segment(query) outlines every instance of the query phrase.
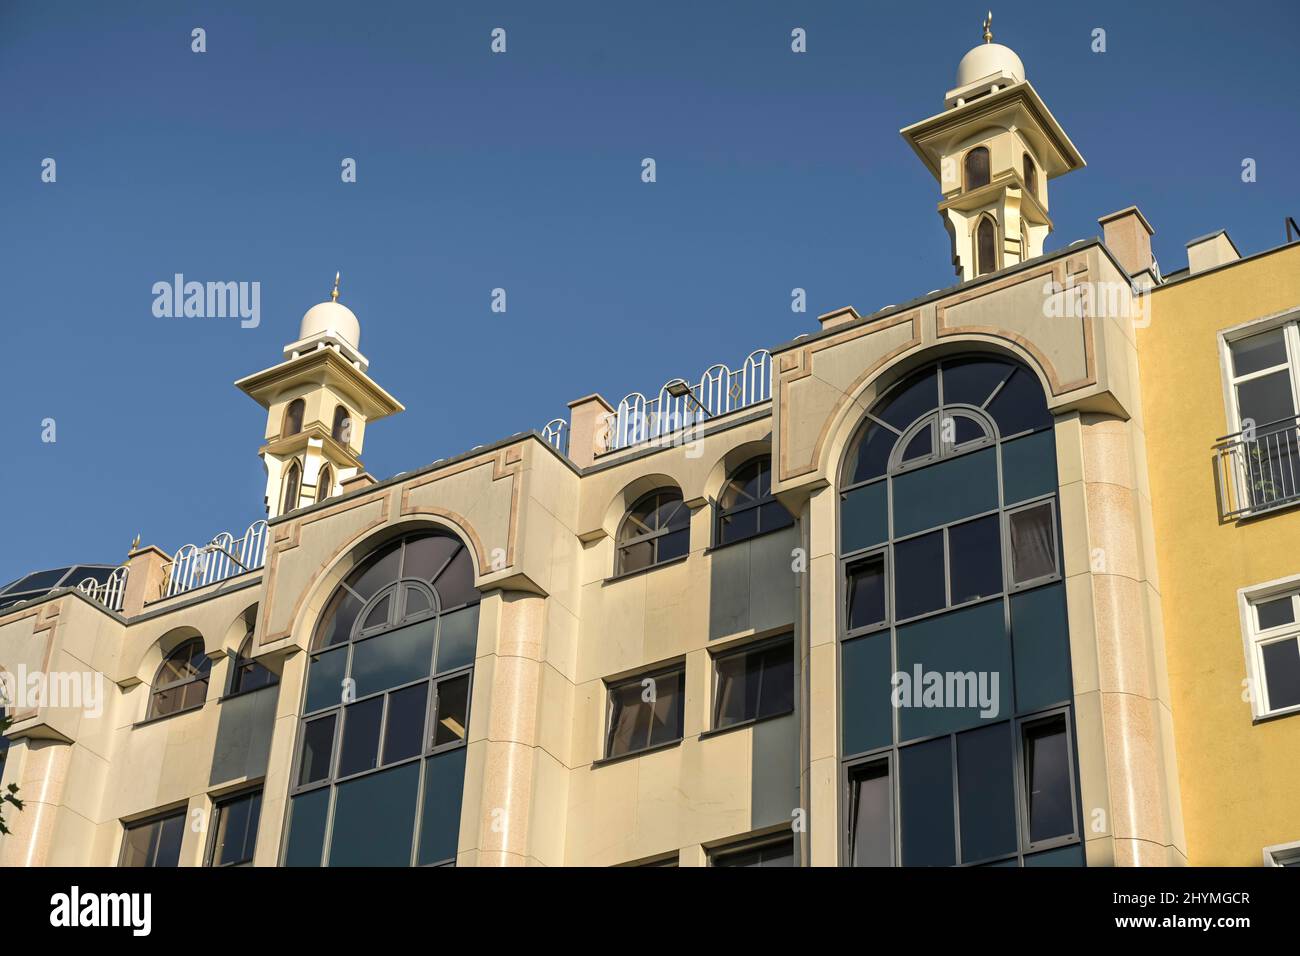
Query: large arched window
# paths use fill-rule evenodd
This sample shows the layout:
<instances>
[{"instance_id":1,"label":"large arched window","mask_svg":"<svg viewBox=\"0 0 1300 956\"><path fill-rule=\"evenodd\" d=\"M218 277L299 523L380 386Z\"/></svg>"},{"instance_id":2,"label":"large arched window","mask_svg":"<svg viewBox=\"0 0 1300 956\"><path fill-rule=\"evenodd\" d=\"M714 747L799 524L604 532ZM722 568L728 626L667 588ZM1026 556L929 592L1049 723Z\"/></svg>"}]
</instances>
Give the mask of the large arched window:
<instances>
[{"instance_id":1,"label":"large arched window","mask_svg":"<svg viewBox=\"0 0 1300 956\"><path fill-rule=\"evenodd\" d=\"M161 717L202 707L206 699L211 665L211 661L205 652L202 639L195 637L182 643L165 657L153 681L151 698L146 719Z\"/></svg>"},{"instance_id":2,"label":"large arched window","mask_svg":"<svg viewBox=\"0 0 1300 956\"><path fill-rule=\"evenodd\" d=\"M980 220L976 230L976 247L977 275L982 275L996 271L999 267L997 253L997 229L992 217L984 216Z\"/></svg>"},{"instance_id":3,"label":"large arched window","mask_svg":"<svg viewBox=\"0 0 1300 956\"><path fill-rule=\"evenodd\" d=\"M342 405L337 405L334 413L331 434L335 441L345 445L349 444L351 439L352 422L347 409Z\"/></svg>"},{"instance_id":4,"label":"large arched window","mask_svg":"<svg viewBox=\"0 0 1300 956\"><path fill-rule=\"evenodd\" d=\"M986 147L980 146L967 151L964 161L965 190L969 191L987 185L990 181L990 162L989 151Z\"/></svg>"},{"instance_id":5,"label":"large arched window","mask_svg":"<svg viewBox=\"0 0 1300 956\"><path fill-rule=\"evenodd\" d=\"M473 666L477 642L479 592L473 587L474 565L470 551L456 538L442 533L422 533L387 543L354 568L333 594L312 638L302 719L292 780L289 828L283 858L284 865L434 865L454 862L457 846Z\"/></svg>"},{"instance_id":6,"label":"large arched window","mask_svg":"<svg viewBox=\"0 0 1300 956\"><path fill-rule=\"evenodd\" d=\"M302 470L297 460L290 462L284 481L284 495L281 513L287 513L299 507Z\"/></svg>"},{"instance_id":7,"label":"large arched window","mask_svg":"<svg viewBox=\"0 0 1300 956\"><path fill-rule=\"evenodd\" d=\"M844 811L843 860L849 865L1082 865L1068 626L1061 566L1053 420L1037 377L1021 364L1000 357L977 355L944 360L904 378L875 403L850 445L840 479L840 733Z\"/></svg>"},{"instance_id":8,"label":"large arched window","mask_svg":"<svg viewBox=\"0 0 1300 956\"><path fill-rule=\"evenodd\" d=\"M297 434L302 431L305 406L304 400L300 398L290 402L285 412L281 437L288 437Z\"/></svg>"},{"instance_id":9,"label":"large arched window","mask_svg":"<svg viewBox=\"0 0 1300 956\"><path fill-rule=\"evenodd\" d=\"M690 512L684 503L681 492L674 488L661 488L642 497L633 506L625 517L617 535L618 544L615 574L625 574L668 562L686 555L689 551L689 534Z\"/></svg>"},{"instance_id":10,"label":"large arched window","mask_svg":"<svg viewBox=\"0 0 1300 956\"><path fill-rule=\"evenodd\" d=\"M730 477L719 496L715 537L716 545L728 544L793 525L793 519L788 510L773 496L771 488L771 460L768 455L748 461L739 467Z\"/></svg>"}]
</instances>

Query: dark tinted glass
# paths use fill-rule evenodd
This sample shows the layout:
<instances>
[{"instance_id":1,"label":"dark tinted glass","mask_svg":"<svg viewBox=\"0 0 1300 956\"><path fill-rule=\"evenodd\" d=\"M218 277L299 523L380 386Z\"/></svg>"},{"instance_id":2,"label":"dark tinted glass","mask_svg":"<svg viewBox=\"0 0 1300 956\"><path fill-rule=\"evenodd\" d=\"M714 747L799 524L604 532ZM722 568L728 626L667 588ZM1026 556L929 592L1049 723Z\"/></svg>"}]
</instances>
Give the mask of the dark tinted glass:
<instances>
[{"instance_id":1,"label":"dark tinted glass","mask_svg":"<svg viewBox=\"0 0 1300 956\"><path fill-rule=\"evenodd\" d=\"M933 367L914 376L889 393L883 404L875 412L876 416L902 432L922 415L938 406L938 393L937 374Z\"/></svg>"},{"instance_id":2,"label":"dark tinted glass","mask_svg":"<svg viewBox=\"0 0 1300 956\"><path fill-rule=\"evenodd\" d=\"M659 538L656 543L658 550L656 559L657 563L661 563L685 556L689 549L689 532L685 530L671 532Z\"/></svg>"},{"instance_id":3,"label":"dark tinted glass","mask_svg":"<svg viewBox=\"0 0 1300 956\"><path fill-rule=\"evenodd\" d=\"M900 817L902 837L902 862L904 866L952 866L955 862L954 818L952 799L952 759L950 738L946 737L903 748L900 752Z\"/></svg>"},{"instance_id":4,"label":"dark tinted glass","mask_svg":"<svg viewBox=\"0 0 1300 956\"><path fill-rule=\"evenodd\" d=\"M261 805L261 790L218 805L216 833L213 852L213 865L222 866L235 865L252 862L254 852Z\"/></svg>"},{"instance_id":5,"label":"dark tinted glass","mask_svg":"<svg viewBox=\"0 0 1300 956\"><path fill-rule=\"evenodd\" d=\"M1285 597L1263 602L1255 605L1258 617L1258 629L1263 630L1294 623L1294 614L1292 597L1289 595Z\"/></svg>"},{"instance_id":6,"label":"dark tinted glass","mask_svg":"<svg viewBox=\"0 0 1300 956\"><path fill-rule=\"evenodd\" d=\"M864 752L891 743L893 736L893 708L891 704L891 645L889 632L882 632L868 636L846 641L841 644L842 684L841 713L843 748L846 756Z\"/></svg>"},{"instance_id":7,"label":"dark tinted glass","mask_svg":"<svg viewBox=\"0 0 1300 956\"><path fill-rule=\"evenodd\" d=\"M952 526L948 531L951 603L955 604L1000 593L1003 588L1002 575L1000 519L998 515L991 515L974 521Z\"/></svg>"},{"instance_id":8,"label":"dark tinted glass","mask_svg":"<svg viewBox=\"0 0 1300 956\"><path fill-rule=\"evenodd\" d=\"M1002 447L1003 501L1009 504L1057 491L1057 481L1054 430L1048 429L1008 441Z\"/></svg>"},{"instance_id":9,"label":"dark tinted glass","mask_svg":"<svg viewBox=\"0 0 1300 956\"><path fill-rule=\"evenodd\" d=\"M463 547L447 567L433 583L438 595L441 609L445 612L479 600L479 594L473 586L474 567L470 552Z\"/></svg>"},{"instance_id":10,"label":"dark tinted glass","mask_svg":"<svg viewBox=\"0 0 1300 956\"><path fill-rule=\"evenodd\" d=\"M464 774L467 748L457 748L436 755L425 760L425 774L418 860L420 865L454 860L457 850Z\"/></svg>"},{"instance_id":11,"label":"dark tinted glass","mask_svg":"<svg viewBox=\"0 0 1300 956\"><path fill-rule=\"evenodd\" d=\"M854 458L849 483L853 484L884 475L887 469L889 455L898 437L896 433L875 422L869 420L862 431Z\"/></svg>"},{"instance_id":12,"label":"dark tinted glass","mask_svg":"<svg viewBox=\"0 0 1300 956\"><path fill-rule=\"evenodd\" d=\"M335 645L348 640L355 620L363 605L347 589L340 589L333 596L322 620L322 624L317 631L313 648L319 649Z\"/></svg>"},{"instance_id":13,"label":"dark tinted glass","mask_svg":"<svg viewBox=\"0 0 1300 956\"><path fill-rule=\"evenodd\" d=\"M377 765L380 726L382 717L383 698L377 697L344 707L343 735L338 776L342 777L373 768Z\"/></svg>"},{"instance_id":14,"label":"dark tinted glass","mask_svg":"<svg viewBox=\"0 0 1300 956\"><path fill-rule=\"evenodd\" d=\"M749 508L735 513L722 515L720 521L720 543L725 544L751 537L757 534L759 529L759 512L757 508Z\"/></svg>"},{"instance_id":15,"label":"dark tinted glass","mask_svg":"<svg viewBox=\"0 0 1300 956\"><path fill-rule=\"evenodd\" d=\"M613 757L680 739L682 734L683 696L681 691L683 675L680 670L644 678L638 678L610 689L611 719L607 756Z\"/></svg>"},{"instance_id":16,"label":"dark tinted glass","mask_svg":"<svg viewBox=\"0 0 1300 956\"><path fill-rule=\"evenodd\" d=\"M1072 680L1070 667L1068 619L1064 583L1058 582L1013 595L1010 601L1012 638L1015 666L1015 697L1018 711L1023 713L1067 702L1071 696Z\"/></svg>"},{"instance_id":17,"label":"dark tinted glass","mask_svg":"<svg viewBox=\"0 0 1300 956\"><path fill-rule=\"evenodd\" d=\"M393 542L379 549L372 555L366 558L355 572L348 577L350 585L360 598L367 601L385 587L397 580L400 560L400 542Z\"/></svg>"},{"instance_id":18,"label":"dark tinted glass","mask_svg":"<svg viewBox=\"0 0 1300 956\"><path fill-rule=\"evenodd\" d=\"M1016 851L1017 847L1012 730L1009 721L958 734L957 749L962 862L972 862Z\"/></svg>"},{"instance_id":19,"label":"dark tinted glass","mask_svg":"<svg viewBox=\"0 0 1300 956\"><path fill-rule=\"evenodd\" d=\"M319 655L313 655L309 663L308 680L305 708L305 713L311 713L321 709L339 704L342 699L344 678L347 661L347 648L339 648Z\"/></svg>"},{"instance_id":20,"label":"dark tinted glass","mask_svg":"<svg viewBox=\"0 0 1300 956\"><path fill-rule=\"evenodd\" d=\"M911 438L902 455L902 462L909 462L924 458L933 452L933 427L926 427Z\"/></svg>"},{"instance_id":21,"label":"dark tinted glass","mask_svg":"<svg viewBox=\"0 0 1300 956\"><path fill-rule=\"evenodd\" d=\"M944 607L945 597L943 532L933 532L894 544L895 608L895 619L904 619Z\"/></svg>"},{"instance_id":22,"label":"dark tinted glass","mask_svg":"<svg viewBox=\"0 0 1300 956\"><path fill-rule=\"evenodd\" d=\"M437 692L437 710L434 729L434 746L439 746L464 740L467 732L468 710L468 699L470 687L470 675L465 675L439 682Z\"/></svg>"},{"instance_id":23,"label":"dark tinted glass","mask_svg":"<svg viewBox=\"0 0 1300 956\"><path fill-rule=\"evenodd\" d=\"M684 698L682 691L683 673L679 671L656 678L656 698L653 704L650 732L649 745L654 746L681 739L684 707Z\"/></svg>"},{"instance_id":24,"label":"dark tinted glass","mask_svg":"<svg viewBox=\"0 0 1300 956\"><path fill-rule=\"evenodd\" d=\"M383 760L385 764L396 762L421 753L423 749L427 698L429 683L422 683L389 694L387 705L388 709L384 729Z\"/></svg>"},{"instance_id":25,"label":"dark tinted glass","mask_svg":"<svg viewBox=\"0 0 1300 956\"><path fill-rule=\"evenodd\" d=\"M437 535L407 540L402 573L403 577L418 579L428 583L443 569L451 558L461 547L460 543L451 537Z\"/></svg>"},{"instance_id":26,"label":"dark tinted glass","mask_svg":"<svg viewBox=\"0 0 1300 956\"><path fill-rule=\"evenodd\" d=\"M356 696L361 697L429 676L433 663L433 646L437 623L436 619L429 618L408 626L359 641L354 645L351 674L356 683Z\"/></svg>"},{"instance_id":27,"label":"dark tinted glass","mask_svg":"<svg viewBox=\"0 0 1300 956\"><path fill-rule=\"evenodd\" d=\"M994 417L1002 438L1010 437L1025 431L1051 426L1053 422L1052 415L1048 410L1042 388L1035 376L1023 368L1017 368L988 406L988 410Z\"/></svg>"},{"instance_id":28,"label":"dark tinted glass","mask_svg":"<svg viewBox=\"0 0 1300 956\"><path fill-rule=\"evenodd\" d=\"M793 644L786 641L772 646L722 656L716 661L717 695L715 727L720 728L741 722L790 712L793 707Z\"/></svg>"},{"instance_id":29,"label":"dark tinted glass","mask_svg":"<svg viewBox=\"0 0 1300 956\"><path fill-rule=\"evenodd\" d=\"M1270 708L1275 710L1300 704L1300 644L1295 640L1285 640L1263 645L1262 652Z\"/></svg>"},{"instance_id":30,"label":"dark tinted glass","mask_svg":"<svg viewBox=\"0 0 1300 956\"><path fill-rule=\"evenodd\" d=\"M421 767L418 761L341 784L336 788L335 805L329 866L409 866L412 857L417 794Z\"/></svg>"},{"instance_id":31,"label":"dark tinted glass","mask_svg":"<svg viewBox=\"0 0 1300 956\"><path fill-rule=\"evenodd\" d=\"M712 866L749 868L790 867L794 865L794 855L793 838L785 838L780 840L742 849L718 852L712 857Z\"/></svg>"},{"instance_id":32,"label":"dark tinted glass","mask_svg":"<svg viewBox=\"0 0 1300 956\"><path fill-rule=\"evenodd\" d=\"M892 480L893 490L894 536L903 536L994 510L998 507L998 490L996 448L986 447L897 475Z\"/></svg>"},{"instance_id":33,"label":"dark tinted glass","mask_svg":"<svg viewBox=\"0 0 1300 956\"><path fill-rule=\"evenodd\" d=\"M334 739L335 714L325 717L310 721L305 725L303 733L303 751L298 783L303 785L328 778Z\"/></svg>"},{"instance_id":34,"label":"dark tinted glass","mask_svg":"<svg viewBox=\"0 0 1300 956\"><path fill-rule=\"evenodd\" d=\"M985 274L995 271L998 267L998 261L996 251L997 240L995 227L991 219L986 218L981 220L977 229L977 252L978 274Z\"/></svg>"},{"instance_id":35,"label":"dark tinted glass","mask_svg":"<svg viewBox=\"0 0 1300 956\"><path fill-rule=\"evenodd\" d=\"M290 866L320 866L328 811L330 791L327 787L292 798L290 805L289 837L286 846L284 864Z\"/></svg>"},{"instance_id":36,"label":"dark tinted glass","mask_svg":"<svg viewBox=\"0 0 1300 956\"><path fill-rule=\"evenodd\" d=\"M968 152L965 158L965 189L974 189L988 184L990 180L989 150L985 147L976 147Z\"/></svg>"},{"instance_id":37,"label":"dark tinted glass","mask_svg":"<svg viewBox=\"0 0 1300 956\"><path fill-rule=\"evenodd\" d=\"M843 495L841 499L841 552L847 553L884 542L888 538L887 483L881 481L859 487Z\"/></svg>"},{"instance_id":38,"label":"dark tinted glass","mask_svg":"<svg viewBox=\"0 0 1300 956\"><path fill-rule=\"evenodd\" d=\"M886 621L884 555L880 554L852 564L848 568L848 628L852 630Z\"/></svg>"},{"instance_id":39,"label":"dark tinted glass","mask_svg":"<svg viewBox=\"0 0 1300 956\"><path fill-rule=\"evenodd\" d=\"M156 852L152 866L169 868L178 866L184 829L185 815L183 813L165 818L154 825L158 828L158 838Z\"/></svg>"},{"instance_id":40,"label":"dark tinted glass","mask_svg":"<svg viewBox=\"0 0 1300 956\"><path fill-rule=\"evenodd\" d=\"M1007 363L995 359L973 358L957 360L943 366L943 400L945 405L964 404L982 407L997 386L1009 376L1013 367Z\"/></svg>"},{"instance_id":41,"label":"dark tinted glass","mask_svg":"<svg viewBox=\"0 0 1300 956\"><path fill-rule=\"evenodd\" d=\"M1057 717L1023 727L1024 761L1030 836L1031 843L1035 843L1073 833L1073 824L1068 755L1064 718Z\"/></svg>"},{"instance_id":42,"label":"dark tinted glass","mask_svg":"<svg viewBox=\"0 0 1300 956\"><path fill-rule=\"evenodd\" d=\"M854 867L891 866L893 862L892 849L891 785L887 761L880 762L853 768L850 772L850 792L852 801L851 862Z\"/></svg>"},{"instance_id":43,"label":"dark tinted glass","mask_svg":"<svg viewBox=\"0 0 1300 956\"><path fill-rule=\"evenodd\" d=\"M437 654L436 672L440 673L471 664L475 657L478 633L479 605L475 604L441 617Z\"/></svg>"}]
</instances>

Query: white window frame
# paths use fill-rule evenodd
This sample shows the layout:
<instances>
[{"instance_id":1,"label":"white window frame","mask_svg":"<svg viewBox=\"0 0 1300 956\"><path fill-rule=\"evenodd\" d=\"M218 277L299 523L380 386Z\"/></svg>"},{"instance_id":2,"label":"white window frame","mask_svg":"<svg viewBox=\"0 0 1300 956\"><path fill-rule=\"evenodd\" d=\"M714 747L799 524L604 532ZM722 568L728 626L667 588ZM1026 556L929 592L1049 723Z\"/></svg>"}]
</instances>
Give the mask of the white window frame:
<instances>
[{"instance_id":1,"label":"white window frame","mask_svg":"<svg viewBox=\"0 0 1300 956\"><path fill-rule=\"evenodd\" d=\"M1267 704L1268 691L1264 673L1262 647L1280 640L1300 640L1300 574L1286 578L1240 589L1238 595L1244 652L1249 682L1252 717L1256 721L1300 712L1300 705L1271 709ZM1289 595L1293 606L1293 621L1289 624L1260 631L1255 606Z\"/></svg>"},{"instance_id":2,"label":"white window frame","mask_svg":"<svg viewBox=\"0 0 1300 956\"><path fill-rule=\"evenodd\" d=\"M1279 867L1290 866L1300 861L1300 840L1289 843L1265 847L1263 851L1264 863L1265 867Z\"/></svg>"}]
</instances>

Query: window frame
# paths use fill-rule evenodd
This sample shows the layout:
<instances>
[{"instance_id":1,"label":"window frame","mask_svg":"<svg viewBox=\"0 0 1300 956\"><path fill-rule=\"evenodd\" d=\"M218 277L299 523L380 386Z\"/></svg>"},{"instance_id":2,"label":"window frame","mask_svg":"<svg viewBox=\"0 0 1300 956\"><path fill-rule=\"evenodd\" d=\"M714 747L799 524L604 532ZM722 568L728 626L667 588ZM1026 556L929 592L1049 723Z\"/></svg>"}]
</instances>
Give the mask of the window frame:
<instances>
[{"instance_id":1,"label":"window frame","mask_svg":"<svg viewBox=\"0 0 1300 956\"><path fill-rule=\"evenodd\" d=\"M741 463L727 475L716 501L712 502L713 510L711 550L715 550L744 542L794 526L797 520L772 492L772 466L770 453L754 456ZM760 465L760 488L762 484L761 477L764 468L767 473L767 492L749 501L726 508L722 505L722 500L730 486L737 481L740 474L755 463ZM756 511L755 532L727 541L723 541L723 523L726 518L749 511ZM776 503L789 520L772 528L764 528L762 520L763 506Z\"/></svg>"},{"instance_id":2,"label":"window frame","mask_svg":"<svg viewBox=\"0 0 1300 956\"><path fill-rule=\"evenodd\" d=\"M124 863L128 845L128 835L131 831L163 823L172 819L181 819L181 842L178 848L176 868L180 868L183 857L184 845L185 820L188 814L188 804L167 810L156 811L145 816L129 822L123 821L117 863L117 868L173 868L171 867L158 867L156 863L158 846L154 845L152 861L146 867L126 867Z\"/></svg>"},{"instance_id":3,"label":"window frame","mask_svg":"<svg viewBox=\"0 0 1300 956\"><path fill-rule=\"evenodd\" d=\"M286 405L282 421L281 438L287 438L299 434L303 431L305 416L305 400L300 397L292 400Z\"/></svg>"},{"instance_id":4,"label":"window frame","mask_svg":"<svg viewBox=\"0 0 1300 956\"><path fill-rule=\"evenodd\" d=\"M683 658L664 664L628 676L604 680L606 701L604 726L603 757L596 763L601 764L633 757L680 745L685 738L685 705L687 666ZM649 743L649 731L646 745L617 754L611 753L613 740L616 692L633 684L640 685L646 680L659 678L671 674L680 674L677 705L681 731L675 739L653 744Z\"/></svg>"},{"instance_id":5,"label":"window frame","mask_svg":"<svg viewBox=\"0 0 1300 956\"><path fill-rule=\"evenodd\" d=\"M261 822L261 811L264 800L264 788L262 782L254 786L241 789L212 799L212 811L210 815L211 824L208 828L209 832L204 858L204 866L210 868L235 868L253 866ZM216 863L217 837L220 830L220 815L226 807L241 800L259 796L258 821L253 833L252 854L245 860L232 863Z\"/></svg>"},{"instance_id":6,"label":"window frame","mask_svg":"<svg viewBox=\"0 0 1300 956\"><path fill-rule=\"evenodd\" d=\"M278 685L280 681L280 675L244 653L245 649L252 651L253 631L251 627L238 646L234 654L230 655L231 665L227 681L227 690L223 699L235 697ZM241 686L241 670L249 667L259 667L270 676L269 681L257 687L247 688Z\"/></svg>"},{"instance_id":7,"label":"window frame","mask_svg":"<svg viewBox=\"0 0 1300 956\"><path fill-rule=\"evenodd\" d=\"M967 149L962 158L962 174L963 192L969 192L989 185L992 180L991 151L986 143L979 143ZM986 167L985 174L986 178L984 182L972 184L969 164L972 155L982 150L985 157Z\"/></svg>"},{"instance_id":8,"label":"window frame","mask_svg":"<svg viewBox=\"0 0 1300 956\"><path fill-rule=\"evenodd\" d=\"M675 486L665 485L650 491L637 498L624 514L615 537L615 558L614 579L644 572L685 559L690 555L690 528L693 511L686 503L683 492ZM648 500L666 494L675 494L685 518L682 527L674 527L670 524L645 533L627 533L633 513ZM685 554L663 559L659 555L659 542L663 537L686 531L687 542ZM653 559L645 566L626 570L626 552L634 546L647 542L652 545ZM672 518L676 517L679 512L674 512Z\"/></svg>"},{"instance_id":9,"label":"window frame","mask_svg":"<svg viewBox=\"0 0 1300 956\"><path fill-rule=\"evenodd\" d=\"M853 785L855 773L866 767L883 764L889 780L889 812L890 866L900 867L901 842L898 830L899 820L899 777L897 771L897 752L892 747L881 751L855 758L845 763L845 771L842 777L844 815L846 822L842 835L842 857L845 867L853 868L853 852L858 805ZM954 799L954 813L958 805Z\"/></svg>"},{"instance_id":10,"label":"window frame","mask_svg":"<svg viewBox=\"0 0 1300 956\"><path fill-rule=\"evenodd\" d=\"M760 851L768 847L789 843L791 848L791 864L795 869L800 866L799 844L794 833L788 825L783 825L781 829L765 833L749 835L714 846L706 848L707 866L726 868L726 864L718 861L756 850Z\"/></svg>"},{"instance_id":11,"label":"window frame","mask_svg":"<svg viewBox=\"0 0 1300 956\"><path fill-rule=\"evenodd\" d=\"M1264 866L1281 868L1300 867L1300 841L1264 847L1263 852Z\"/></svg>"},{"instance_id":12,"label":"window frame","mask_svg":"<svg viewBox=\"0 0 1300 956\"><path fill-rule=\"evenodd\" d=\"M1016 798L1019 806L1020 827L1018 857L1026 858L1038 852L1065 846L1083 845L1080 815L1079 773L1076 767L1073 717L1069 707L1062 706L1013 718L1013 730L1015 745ZM1069 777L1068 787L1071 800L1072 832L1037 842L1031 841L1031 828L1029 782L1027 777L1028 761L1025 732L1027 728L1060 720L1063 727Z\"/></svg>"},{"instance_id":13,"label":"window frame","mask_svg":"<svg viewBox=\"0 0 1300 956\"><path fill-rule=\"evenodd\" d=\"M206 652L202 636L194 636L181 641L171 651L164 655L155 673L154 680L151 684L144 722L150 722L199 710L206 704L210 690L212 659ZM195 676L164 683L158 683L165 667L184 650L192 648L197 645L208 664L202 676ZM156 701L160 693L190 686L201 682L206 686L202 700L198 703L163 713L157 712ZM186 695L182 692L182 701Z\"/></svg>"},{"instance_id":14,"label":"window frame","mask_svg":"<svg viewBox=\"0 0 1300 956\"><path fill-rule=\"evenodd\" d=\"M1063 550L1061 540L1058 494L1054 492L1003 507L1001 520L1002 554L1004 581L1007 595L1015 594L1062 580L1063 574ZM1051 521L1051 540L1054 551L1054 569L1051 573L1019 582L1013 577L1013 561L1011 531L1011 521L1016 514L1045 506L1049 509Z\"/></svg>"},{"instance_id":15,"label":"window frame","mask_svg":"<svg viewBox=\"0 0 1300 956\"><path fill-rule=\"evenodd\" d=\"M708 734L713 735L792 715L797 710L798 668L793 631L786 631L774 636L735 643L709 652L711 676L711 722ZM791 705L789 709L770 714L752 716L723 725L719 723L719 711L722 701L722 677L718 664L731 658L763 653L781 645L788 645L792 664ZM758 702L761 710L763 678L767 670L765 666L760 670Z\"/></svg>"},{"instance_id":16,"label":"window frame","mask_svg":"<svg viewBox=\"0 0 1300 956\"><path fill-rule=\"evenodd\" d=\"M1277 708L1268 707L1268 689L1263 657L1263 646L1287 640L1293 640L1300 644L1300 574L1238 590L1239 612L1247 673L1252 719L1253 723L1287 717L1300 712L1300 704ZM1257 605L1290 596L1292 602L1293 622L1264 630L1258 626Z\"/></svg>"}]
</instances>

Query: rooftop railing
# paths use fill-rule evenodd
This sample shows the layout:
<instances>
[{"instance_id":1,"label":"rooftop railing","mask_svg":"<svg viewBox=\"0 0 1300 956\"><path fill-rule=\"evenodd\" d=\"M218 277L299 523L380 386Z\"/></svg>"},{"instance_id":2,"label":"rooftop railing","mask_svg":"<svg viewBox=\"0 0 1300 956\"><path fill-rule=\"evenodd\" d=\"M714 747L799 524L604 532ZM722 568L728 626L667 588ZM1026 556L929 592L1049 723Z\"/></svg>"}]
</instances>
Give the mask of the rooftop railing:
<instances>
[{"instance_id":1,"label":"rooftop railing","mask_svg":"<svg viewBox=\"0 0 1300 956\"><path fill-rule=\"evenodd\" d=\"M1262 426L1258 426L1221 438L1214 448L1216 477L1221 518L1227 522L1300 502L1300 418L1288 418Z\"/></svg>"},{"instance_id":2,"label":"rooftop railing","mask_svg":"<svg viewBox=\"0 0 1300 956\"><path fill-rule=\"evenodd\" d=\"M243 536L236 538L229 532L220 533L206 545L187 544L179 548L168 567L164 597L170 597L260 568L264 564L268 533L266 520L258 520L249 526Z\"/></svg>"},{"instance_id":3,"label":"rooftop railing","mask_svg":"<svg viewBox=\"0 0 1300 956\"><path fill-rule=\"evenodd\" d=\"M112 611L121 612L123 606L128 570L126 566L116 567L103 582L95 577L87 577L77 585L77 589Z\"/></svg>"}]
</instances>

